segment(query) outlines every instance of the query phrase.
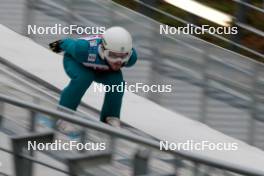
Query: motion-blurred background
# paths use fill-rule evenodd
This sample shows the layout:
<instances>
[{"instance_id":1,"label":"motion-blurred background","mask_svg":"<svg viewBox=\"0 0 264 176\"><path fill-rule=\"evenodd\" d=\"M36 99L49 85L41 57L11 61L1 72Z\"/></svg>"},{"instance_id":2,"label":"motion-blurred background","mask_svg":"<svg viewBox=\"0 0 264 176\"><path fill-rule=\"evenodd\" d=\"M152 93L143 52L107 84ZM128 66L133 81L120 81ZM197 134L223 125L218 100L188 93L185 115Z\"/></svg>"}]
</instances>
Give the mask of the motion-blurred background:
<instances>
[{"instance_id":1,"label":"motion-blurred background","mask_svg":"<svg viewBox=\"0 0 264 176\"><path fill-rule=\"evenodd\" d=\"M0 22L15 31L30 38L48 49L48 43L66 37L78 38L78 35L27 35L27 25L50 26L57 24L67 25L74 24L81 26L104 26L108 27L116 25L125 27L132 34L139 57L139 61L133 69L124 69L125 79L130 85L139 82L146 84L171 84L173 89L172 93L151 93L139 92L138 94L151 100L173 111L181 113L187 117L204 123L226 134L246 142L264 150L264 67L263 63L264 59L264 31L264 23L263 0L197 0L202 4L223 12L233 17L232 26L239 27L239 34L231 36L222 36L206 34L197 36L185 35L159 35L159 24L179 27L191 23L197 25L207 24L217 27L218 25L208 20L192 14L192 13L161 0L31 0L0 0Z\"/></svg>"},{"instance_id":2,"label":"motion-blurred background","mask_svg":"<svg viewBox=\"0 0 264 176\"><path fill-rule=\"evenodd\" d=\"M167 24L171 26L184 26L189 22L197 25L208 24L212 26L218 26L208 20L194 15L163 1L156 0L128 1L121 1L115 0L115 2L103 0L58 0L54 1L34 0L0 0L0 22L23 35L27 35L27 25L50 26L57 24L67 25L74 24L81 26L108 26L119 25L125 27L132 33L135 45L139 55L139 60L134 69L124 70L126 80L130 83L141 82L147 84L173 84L173 92L156 94L140 92L139 94L152 100L165 107L183 114L190 118L201 121L227 134L264 149L264 123L264 103L263 99L264 77L263 64L254 60L263 61L264 42L263 37L264 22L263 1L259 0L230 1L224 0L216 1L202 0L198 1L207 6L214 8L234 17L233 25L239 26L239 34L234 36L218 36L209 34L196 36L184 35L159 35L159 23ZM29 35L33 40L47 48L49 42L66 37L81 37L77 35L68 36L62 35ZM228 49L223 49L219 45Z\"/></svg>"}]
</instances>

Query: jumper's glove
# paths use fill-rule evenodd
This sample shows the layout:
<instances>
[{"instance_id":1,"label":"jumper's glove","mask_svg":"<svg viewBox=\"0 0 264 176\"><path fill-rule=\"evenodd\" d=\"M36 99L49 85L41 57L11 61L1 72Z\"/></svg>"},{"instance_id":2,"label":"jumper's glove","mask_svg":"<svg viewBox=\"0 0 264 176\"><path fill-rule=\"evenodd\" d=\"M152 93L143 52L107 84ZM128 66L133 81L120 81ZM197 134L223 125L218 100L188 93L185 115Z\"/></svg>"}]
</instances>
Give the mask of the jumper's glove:
<instances>
[{"instance_id":1,"label":"jumper's glove","mask_svg":"<svg viewBox=\"0 0 264 176\"><path fill-rule=\"evenodd\" d=\"M60 45L62 41L60 40L53 42L49 44L50 49L54 52L57 53L63 52L62 51L62 50L60 46Z\"/></svg>"}]
</instances>

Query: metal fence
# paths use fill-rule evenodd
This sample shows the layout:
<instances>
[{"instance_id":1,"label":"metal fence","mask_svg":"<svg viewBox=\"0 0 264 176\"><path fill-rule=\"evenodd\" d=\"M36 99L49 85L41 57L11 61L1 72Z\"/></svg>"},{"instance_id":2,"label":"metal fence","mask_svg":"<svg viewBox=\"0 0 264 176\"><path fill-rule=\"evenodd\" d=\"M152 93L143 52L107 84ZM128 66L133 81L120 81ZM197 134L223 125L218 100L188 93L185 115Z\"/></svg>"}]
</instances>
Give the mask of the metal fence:
<instances>
[{"instance_id":1,"label":"metal fence","mask_svg":"<svg viewBox=\"0 0 264 176\"><path fill-rule=\"evenodd\" d=\"M29 129L30 133L19 134L13 135L11 139L12 143L12 150L3 148L0 148L1 150L14 156L14 160L15 172L17 176L28 176L32 175L32 164L38 164L63 173L71 175L83 175L81 174L94 175L92 174L86 173L86 170L106 164L110 164L114 154L118 148L116 140L120 138L136 144L142 145L135 154L134 157L133 175L156 175L154 174L148 173L148 163L150 159L150 150L159 150L159 142L132 134L122 130L113 128L102 124L84 120L72 115L62 112L56 111L42 107L3 95L0 95L1 107L4 107L9 104L28 110L31 115L29 118L30 122L29 124L30 128ZM36 131L37 127L35 125L35 114L37 112L67 121L73 124L81 126L88 129L92 129L110 135L110 143L109 148L112 148L104 152L99 152L94 154L90 153L83 153L80 155L74 154L70 157L61 153L51 152L45 153L66 164L67 168L66 170L55 167L47 162L41 161L41 158L37 159L34 156L33 152L29 152L25 149L28 141L37 141L37 143L51 143L54 139L55 135L53 131L38 132ZM211 175L221 175L232 174L232 172L239 174L256 176L260 176L264 174L253 170L249 170L232 166L214 161L191 154L169 151L164 151L163 154L168 153L175 157L174 163L171 163L176 170L176 174L183 175L195 174L196 175L202 174ZM179 173L179 169L184 169L190 172L189 174L185 170L185 173ZM4 114L4 108L2 108L1 114ZM2 123L0 128L3 128ZM214 169L219 169L218 171Z\"/></svg>"},{"instance_id":2,"label":"metal fence","mask_svg":"<svg viewBox=\"0 0 264 176\"><path fill-rule=\"evenodd\" d=\"M229 48L234 49L234 47L237 47L237 49L241 49L261 58L264 59L264 57L263 53L257 51L246 46L242 44L240 40L242 36L243 32L240 30L242 29L254 34L258 36L263 38L264 36L264 32L260 29L254 28L254 27L247 24L246 15L252 10L261 14L263 14L264 10L260 8L250 4L248 0L232 0L237 3L236 4L237 6L237 10L234 15L235 16L231 15L233 18L232 26L237 26L239 31L239 33L230 38L227 38L217 34L213 34L207 31L205 31L210 37L214 37L228 43L231 47ZM197 22L198 17L192 21L188 21L180 17L175 16L165 11L160 10L158 7L158 2L160 2L160 0L152 0L148 1L142 0L134 0L134 2L137 2L144 10L141 12L143 13L150 17L153 17L153 12L156 12L167 17L172 19L185 25L189 24L193 24L193 26L198 27L196 24ZM193 15L189 14L190 18L191 19L192 19ZM149 9L153 11L151 11L147 10Z\"/></svg>"}]
</instances>

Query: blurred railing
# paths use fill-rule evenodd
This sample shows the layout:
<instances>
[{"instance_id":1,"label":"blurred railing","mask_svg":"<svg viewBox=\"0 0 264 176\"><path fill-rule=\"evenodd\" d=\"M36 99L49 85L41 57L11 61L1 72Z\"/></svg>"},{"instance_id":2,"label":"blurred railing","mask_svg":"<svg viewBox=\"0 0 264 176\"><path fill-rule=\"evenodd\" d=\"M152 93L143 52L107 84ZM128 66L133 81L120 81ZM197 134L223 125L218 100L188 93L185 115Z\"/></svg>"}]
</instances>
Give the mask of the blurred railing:
<instances>
[{"instance_id":1,"label":"blurred railing","mask_svg":"<svg viewBox=\"0 0 264 176\"><path fill-rule=\"evenodd\" d=\"M13 64L7 60L1 57L0 58L0 73L3 74L10 79L14 80L15 83L19 83L21 89L20 92L26 94L27 94L31 97L35 97L35 99L31 99L32 103L35 102L40 102L39 98L44 100L42 101L48 102L53 106L57 106L58 98L60 94L61 90L60 90L56 87L48 82L44 81L36 76L31 74L25 70ZM89 109L89 112L100 113L95 109L81 102L80 107L78 112L68 109L61 107L65 111L69 113L72 113L79 116L85 115L85 110ZM4 86L10 86L11 90L16 88L11 86L6 83L7 82L1 82L0 80L0 83L5 84L7 84ZM14 82L12 86L15 86ZM35 85L41 85L40 87ZM34 92L33 94L32 90L33 88ZM18 92L18 87L17 90Z\"/></svg>"},{"instance_id":2,"label":"blurred railing","mask_svg":"<svg viewBox=\"0 0 264 176\"><path fill-rule=\"evenodd\" d=\"M210 51L210 47L201 51L197 48L196 52L201 54L203 58L201 62L190 59L188 55L179 57L175 60L169 55L166 56L170 62L169 64L164 64L160 66L159 72L175 79L181 79L198 86L202 87L203 91L201 99L201 104L200 108L201 112L200 119L203 123L207 123L211 119L208 116L208 96L217 99L237 108L246 109L252 118L249 121L248 137L246 141L254 146L256 137L256 123L262 123L264 119L263 115L264 111L262 107L264 106L264 93L263 89L264 81L263 83L264 76L263 72L264 66L262 63L251 61L247 62L251 67L250 71L235 64L235 62L241 62L238 60L247 59L242 57L232 63L228 61L228 58L224 59L221 58L216 54ZM151 17L153 12L153 11L168 17L184 24L190 24L190 22L161 10L157 6L158 0L144 1L146 0L133 0L136 2L143 8L140 12L144 12L144 14ZM240 11L237 17L234 17L234 24L253 33L263 37L263 31L258 30L244 23L243 17L246 11ZM237 43L237 39L234 41L216 34L209 34L215 37L247 51L264 59L264 55L254 50ZM264 10L243 1L235 1L237 3L262 13ZM172 71L177 69L189 75L183 78L182 75L177 76L177 72ZM229 72L229 74L218 72L218 68L223 68L222 71ZM190 50L195 49L195 43L190 47L186 45ZM222 49L226 52L232 52ZM171 65L172 61L175 65ZM186 41L179 41L184 43Z\"/></svg>"},{"instance_id":3,"label":"blurred railing","mask_svg":"<svg viewBox=\"0 0 264 176\"><path fill-rule=\"evenodd\" d=\"M182 23L186 25L191 24L195 27L200 27L195 24L182 18L175 16L165 11L158 9L157 4L160 0L152 0L148 1L140 0L133 0L136 2L141 5L145 7L168 17ZM231 39L233 40L223 37L223 36L206 31L204 32L208 34L230 44L231 45L243 50L244 50L261 58L264 59L264 57L263 53L261 53L253 49L247 47L241 44L240 43L240 35L235 35L235 37ZM234 17L233 25L236 25L241 28L251 32L261 37L264 37L264 32L251 26L247 24L245 24L244 16L246 12L245 10L241 10L237 13L237 17L232 16ZM245 7L250 8L261 13L264 13L264 10L257 7L249 4L245 2L238 0L234 0L232 1L236 2L242 6L242 9L245 5ZM146 14L151 17L152 16L149 12L149 14Z\"/></svg>"},{"instance_id":4,"label":"blurred railing","mask_svg":"<svg viewBox=\"0 0 264 176\"><path fill-rule=\"evenodd\" d=\"M116 150L115 142L112 141L119 138L142 145L149 150L159 150L160 147L159 142L141 137L127 132L94 122L83 120L75 116L65 113L45 108L12 98L4 95L0 95L0 103L3 108L6 104L10 104L28 110L31 114L40 113L57 118L88 129L92 129L110 135L111 141L110 149L107 153L87 154L82 154L82 156L78 156L67 158L64 160L68 167L69 171L62 170L51 165L34 158L32 153L28 153L23 149L26 145L27 141L34 140L40 142L51 143L54 139L54 134L50 132L35 133L35 123L34 116L30 117L31 121L30 126L30 133L21 134L12 137L12 141L13 151L8 149L0 148L1 150L10 154L14 155L16 175L19 176L32 176L32 163L34 163L42 165L70 175L80 175L85 167L89 167L95 163L99 165L109 163L113 154L112 152ZM256 171L237 167L234 165L227 164L223 162L219 162L205 158L202 158L191 153L176 151L165 151L161 153L173 154L177 159L181 158L181 160L189 161L194 164L194 174L200 174L199 171L200 165L204 165L210 167L219 169L223 171L230 171L239 174L257 176L261 176L264 174ZM141 151L135 155L134 175L147 175L147 168L149 155L145 152ZM176 171L179 166L175 163ZM4 108L1 109L3 115ZM207 172L206 170L206 175L211 175ZM223 172L224 175L228 173Z\"/></svg>"}]
</instances>

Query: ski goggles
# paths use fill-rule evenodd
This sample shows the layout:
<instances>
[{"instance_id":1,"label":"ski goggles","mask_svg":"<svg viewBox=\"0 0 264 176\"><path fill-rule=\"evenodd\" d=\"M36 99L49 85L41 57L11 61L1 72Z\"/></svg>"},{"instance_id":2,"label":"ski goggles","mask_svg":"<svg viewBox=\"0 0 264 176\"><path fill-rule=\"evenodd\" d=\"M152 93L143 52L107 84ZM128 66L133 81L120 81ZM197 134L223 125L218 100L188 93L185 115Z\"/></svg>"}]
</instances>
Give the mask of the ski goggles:
<instances>
[{"instance_id":1,"label":"ski goggles","mask_svg":"<svg viewBox=\"0 0 264 176\"><path fill-rule=\"evenodd\" d=\"M124 53L120 52L116 52L109 50L104 50L104 55L108 61L113 62L111 63L120 62L124 63L128 61L132 53L133 52L126 52Z\"/></svg>"}]
</instances>

